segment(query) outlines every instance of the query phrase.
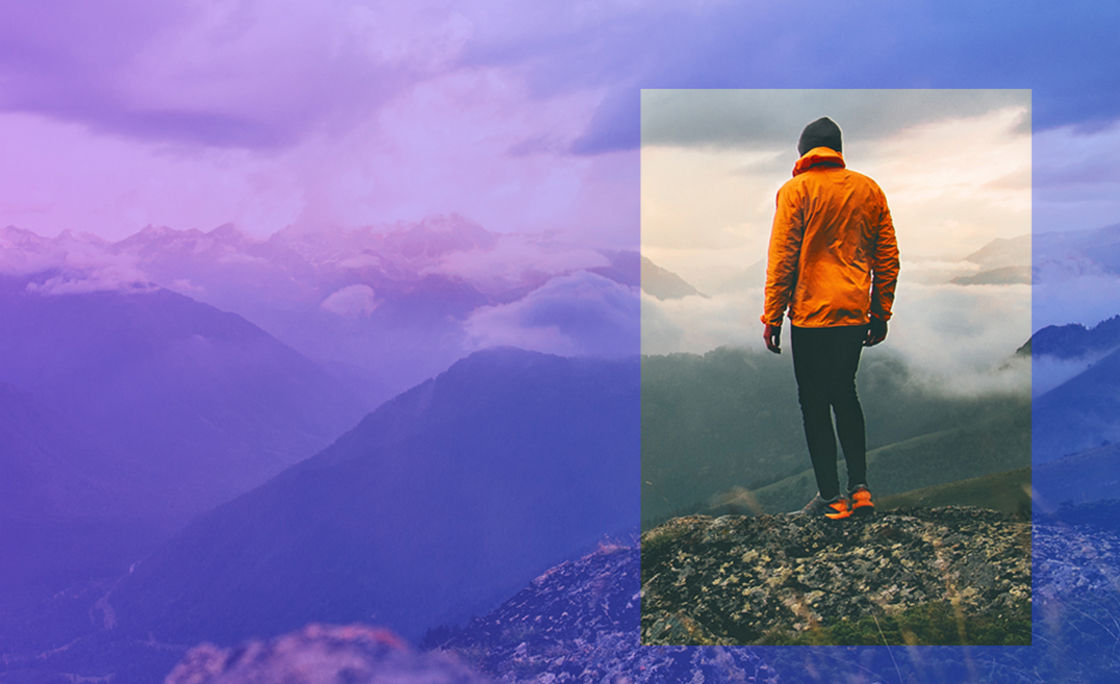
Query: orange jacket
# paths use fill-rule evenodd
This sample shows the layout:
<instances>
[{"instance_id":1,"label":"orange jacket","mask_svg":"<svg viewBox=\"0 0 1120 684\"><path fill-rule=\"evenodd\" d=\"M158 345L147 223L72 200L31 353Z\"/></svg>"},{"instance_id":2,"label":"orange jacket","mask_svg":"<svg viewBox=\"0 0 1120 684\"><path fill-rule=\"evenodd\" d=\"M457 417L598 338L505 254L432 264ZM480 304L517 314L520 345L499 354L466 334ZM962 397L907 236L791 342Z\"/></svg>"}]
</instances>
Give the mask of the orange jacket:
<instances>
[{"instance_id":1,"label":"orange jacket","mask_svg":"<svg viewBox=\"0 0 1120 684\"><path fill-rule=\"evenodd\" d=\"M785 183L777 194L776 209L769 245L764 312L761 319L764 323L779 324L788 305L792 325L800 327L825 327L867 324L872 314L885 320L890 318L899 266L898 249L886 198L876 183L866 176L846 169L842 155L827 147L815 147L799 159L793 169L793 178Z\"/></svg>"}]
</instances>

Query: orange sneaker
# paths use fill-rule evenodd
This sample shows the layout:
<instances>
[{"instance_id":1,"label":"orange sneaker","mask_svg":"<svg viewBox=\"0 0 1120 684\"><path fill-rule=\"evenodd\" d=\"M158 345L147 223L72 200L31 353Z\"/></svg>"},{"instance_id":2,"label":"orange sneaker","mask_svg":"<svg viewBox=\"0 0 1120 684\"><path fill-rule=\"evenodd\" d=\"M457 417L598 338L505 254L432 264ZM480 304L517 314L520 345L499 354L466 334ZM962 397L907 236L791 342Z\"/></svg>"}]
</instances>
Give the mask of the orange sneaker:
<instances>
[{"instance_id":1,"label":"orange sneaker","mask_svg":"<svg viewBox=\"0 0 1120 684\"><path fill-rule=\"evenodd\" d=\"M850 514L863 517L874 514L875 508L870 492L867 486L862 484L856 486L849 494L851 501L851 510Z\"/></svg>"},{"instance_id":2,"label":"orange sneaker","mask_svg":"<svg viewBox=\"0 0 1120 684\"><path fill-rule=\"evenodd\" d=\"M831 499L825 500L818 493L800 512L801 515L813 517L823 517L827 519L836 520L844 519L850 516L852 512L849 507L848 500L842 496L838 496Z\"/></svg>"}]
</instances>

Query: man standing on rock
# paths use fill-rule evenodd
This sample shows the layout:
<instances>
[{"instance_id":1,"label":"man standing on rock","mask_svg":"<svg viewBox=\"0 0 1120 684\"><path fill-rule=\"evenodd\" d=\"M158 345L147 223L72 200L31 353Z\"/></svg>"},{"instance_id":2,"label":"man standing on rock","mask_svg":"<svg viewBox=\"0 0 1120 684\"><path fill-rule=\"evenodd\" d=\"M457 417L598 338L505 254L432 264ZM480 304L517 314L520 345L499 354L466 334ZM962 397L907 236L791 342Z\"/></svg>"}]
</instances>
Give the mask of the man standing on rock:
<instances>
[{"instance_id":1,"label":"man standing on rock","mask_svg":"<svg viewBox=\"0 0 1120 684\"><path fill-rule=\"evenodd\" d=\"M875 345L885 340L899 268L899 255L892 222L884 194L872 179L847 169L842 155L841 132L836 123L825 116L807 125L801 134L793 177L779 189L769 246L763 322L765 343L770 352L779 353L783 314L789 309L794 368L807 443L819 491L802 513L835 520L874 512L866 477L866 444L864 418L854 383L862 347ZM837 467L836 438L837 432L847 466L848 482L847 497L840 491ZM835 413L836 433L830 413Z\"/></svg>"}]
</instances>

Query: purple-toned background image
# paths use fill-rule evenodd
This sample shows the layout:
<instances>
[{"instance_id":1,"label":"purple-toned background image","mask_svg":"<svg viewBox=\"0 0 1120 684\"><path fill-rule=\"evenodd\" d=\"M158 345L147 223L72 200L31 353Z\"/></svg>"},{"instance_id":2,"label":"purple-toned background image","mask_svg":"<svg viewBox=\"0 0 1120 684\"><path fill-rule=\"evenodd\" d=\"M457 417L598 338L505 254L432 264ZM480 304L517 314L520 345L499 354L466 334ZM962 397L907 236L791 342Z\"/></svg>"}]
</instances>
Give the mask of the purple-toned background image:
<instances>
[{"instance_id":1,"label":"purple-toned background image","mask_svg":"<svg viewBox=\"0 0 1120 684\"><path fill-rule=\"evenodd\" d=\"M375 676L450 681L974 681L1115 679L1114 637L1104 627L1120 613L1115 581L1116 413L1117 190L1111 160L1120 149L1112 7L1095 4L734 2L644 3L136 1L28 3L2 0L0 24L0 681L271 681L301 668L310 681L363 681ZM641 254L641 91L666 88L1028 88L1032 94L1034 449L1037 524L1046 528L1035 547L1036 614L1033 646L991 649L646 647L639 644L641 301L689 286ZM715 116L694 144L714 149L766 131ZM1031 239L1019 236L991 260L1020 255ZM755 326L757 312L741 312L743 329ZM883 112L884 131L906 118ZM987 328L962 320L959 335Z\"/></svg>"}]
</instances>

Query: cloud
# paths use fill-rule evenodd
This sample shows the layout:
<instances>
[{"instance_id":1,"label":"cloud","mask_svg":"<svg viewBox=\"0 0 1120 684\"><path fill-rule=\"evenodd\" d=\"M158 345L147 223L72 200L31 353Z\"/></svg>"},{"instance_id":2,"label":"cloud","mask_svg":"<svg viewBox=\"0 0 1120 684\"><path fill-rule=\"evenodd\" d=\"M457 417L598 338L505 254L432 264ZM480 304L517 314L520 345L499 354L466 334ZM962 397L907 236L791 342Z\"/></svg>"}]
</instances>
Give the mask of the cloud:
<instances>
[{"instance_id":1,"label":"cloud","mask_svg":"<svg viewBox=\"0 0 1120 684\"><path fill-rule=\"evenodd\" d=\"M469 31L469 24L453 11L434 16L425 4L370 6L362 2L319 3L288 0L199 3L174 1L157 4L125 0L93 4L71 0L61 4L5 2L0 77L6 82L1 107L10 111L36 112L134 138L223 147L273 148L291 145L319 126L345 126L381 106L408 85L445 66L454 57Z\"/></svg>"},{"instance_id":2,"label":"cloud","mask_svg":"<svg viewBox=\"0 0 1120 684\"><path fill-rule=\"evenodd\" d=\"M377 307L378 303L373 287L363 284L354 284L342 288L332 293L319 304L321 308L343 317L352 318L367 316Z\"/></svg>"},{"instance_id":3,"label":"cloud","mask_svg":"<svg viewBox=\"0 0 1120 684\"><path fill-rule=\"evenodd\" d=\"M1011 0L980 6L965 1L888 4L869 2L825 5L807 0L763 6L753 3L707 3L676 15L641 4L641 11L615 20L601 32L603 38L554 49L573 70L595 56L602 60L599 79L607 72L620 90L683 88L732 89L745 86L773 88L987 88L993 85L1032 89L1036 130L1071 125L1084 129L1098 128L1120 117L1120 94L1105 85L1108 64L1112 64L1110 27L1120 16L1120 7L1104 9L1086 2L1075 7L1051 5L1028 13ZM606 94L582 139L597 142L586 150L617 149L635 139L637 125L614 92ZM749 115L740 119L746 132L734 130L735 109L710 112L711 134L699 134L708 144L778 131L752 127ZM862 118L869 132L882 125L887 131L916 113L884 110ZM820 113L811 113L813 100L793 104L790 127L797 130ZM682 139L668 122L653 124L658 138L693 143L698 139ZM604 59L607 47L631 55L625 60ZM1054 46L1053 50L1038 50L1042 44ZM553 77L559 85L571 79ZM656 49L671 44L674 50Z\"/></svg>"},{"instance_id":4,"label":"cloud","mask_svg":"<svg viewBox=\"0 0 1120 684\"><path fill-rule=\"evenodd\" d=\"M1120 215L1120 179L1115 172L1115 161L1120 152L1120 124L1114 124L1091 131L1080 130L1075 126L1067 126L1037 133L1033 140L1035 162L1034 169L1034 232L1088 229L1115 223Z\"/></svg>"},{"instance_id":5,"label":"cloud","mask_svg":"<svg viewBox=\"0 0 1120 684\"><path fill-rule=\"evenodd\" d=\"M128 253L116 254L109 250L107 244L94 236L72 234L66 231L54 238L44 238L34 233L9 226L0 230L0 273L19 276L41 276L28 282L26 290L44 295L71 294L111 290L134 292L149 291L156 288L145 271L137 264L135 255Z\"/></svg>"},{"instance_id":6,"label":"cloud","mask_svg":"<svg viewBox=\"0 0 1120 684\"><path fill-rule=\"evenodd\" d=\"M906 280L900 284L887 340L882 348L868 349L865 353L875 354L882 350L901 355L918 377L939 390L965 394L990 389L1025 389L1030 380L1030 367L1012 363L1014 351L1030 337L1031 303L1029 285L989 286L930 285ZM642 353L663 354L678 352L702 353L723 345L762 349L762 326L758 318L763 305L760 287L703 299L698 297L662 301L642 296ZM788 322L784 346L788 355Z\"/></svg>"},{"instance_id":7,"label":"cloud","mask_svg":"<svg viewBox=\"0 0 1120 684\"><path fill-rule=\"evenodd\" d=\"M898 291L888 341L914 368L952 389L967 392L990 382L1000 367L1013 360L1014 353L1031 335L1031 289L1029 285L933 285L903 282ZM1011 369L1010 379L1025 388L1031 374L1028 367Z\"/></svg>"},{"instance_id":8,"label":"cloud","mask_svg":"<svg viewBox=\"0 0 1120 684\"><path fill-rule=\"evenodd\" d=\"M1110 31L1120 10L1107 4L1048 6L1025 12L1008 0L979 9L966 2L825 5L805 0L772 5L739 2L546 4L500 1L399 3L275 1L212 2L113 0L93 4L74 0L46 5L6 0L0 36L0 74L6 85L0 106L10 111L37 112L127 136L219 146L272 147L292 145L316 128L346 128L428 78L482 67L519 74L534 99L594 92L599 103L583 117L585 126L571 148L580 153L599 153L638 146L637 93L642 88L737 88L747 84L775 88L989 87L993 85L1034 88L1038 126L1098 127L1120 114L1120 95L1100 84L1112 60ZM713 113L711 135L722 140L737 136L731 110ZM878 121L889 128L895 113L884 109Z\"/></svg>"},{"instance_id":9,"label":"cloud","mask_svg":"<svg viewBox=\"0 0 1120 684\"><path fill-rule=\"evenodd\" d=\"M642 298L642 350L644 354L667 354L679 352L702 354L720 346L762 347L760 318L762 307L761 289L755 289L733 294L725 293L708 298L694 296L662 301L644 294Z\"/></svg>"},{"instance_id":10,"label":"cloud","mask_svg":"<svg viewBox=\"0 0 1120 684\"><path fill-rule=\"evenodd\" d=\"M641 108L637 91L631 88L622 88L608 93L596 109L590 123L584 133L573 142L570 150L577 154L597 154L637 148L640 142L639 127L634 124L640 120Z\"/></svg>"},{"instance_id":11,"label":"cloud","mask_svg":"<svg viewBox=\"0 0 1120 684\"><path fill-rule=\"evenodd\" d=\"M29 282L25 288L29 292L44 295L64 295L106 291L114 291L134 293L152 292L160 288L153 283L138 280L136 272L110 266L79 274L68 274L53 276L41 282Z\"/></svg>"},{"instance_id":12,"label":"cloud","mask_svg":"<svg viewBox=\"0 0 1120 684\"><path fill-rule=\"evenodd\" d=\"M638 353L639 298L637 290L585 271L552 279L520 300L507 304L480 308L473 313L464 324L470 350L496 346L511 346L568 356L629 356Z\"/></svg>"},{"instance_id":13,"label":"cloud","mask_svg":"<svg viewBox=\"0 0 1120 684\"><path fill-rule=\"evenodd\" d=\"M591 248L565 243L550 242L538 235L511 234L499 236L495 245L489 248L454 252L444 255L437 264L425 269L422 273L437 273L463 279L485 292L497 293L521 286L538 284L555 275L609 265L609 259L601 252Z\"/></svg>"},{"instance_id":14,"label":"cloud","mask_svg":"<svg viewBox=\"0 0 1120 684\"><path fill-rule=\"evenodd\" d=\"M1093 356L1089 358L1060 359L1049 356L1036 356L1032 358L1031 368L1032 382L1031 389L1032 397L1037 397L1080 374L1086 370L1097 360L1099 356Z\"/></svg>"},{"instance_id":15,"label":"cloud","mask_svg":"<svg viewBox=\"0 0 1120 684\"><path fill-rule=\"evenodd\" d=\"M1020 90L866 90L856 91L826 90L652 90L642 92L642 144L724 149L730 147L777 148L789 155L793 153L802 128L809 122L826 115L837 121L843 131L845 143L859 143L889 136L916 125L948 118L966 118L984 114L994 109L1020 106L1029 101L1029 94ZM1017 125L1029 124L1029 119L1020 116ZM791 165L783 160L782 167Z\"/></svg>"},{"instance_id":16,"label":"cloud","mask_svg":"<svg viewBox=\"0 0 1120 684\"><path fill-rule=\"evenodd\" d=\"M1049 278L1041 279L1034 284L1033 293L1034 324L1036 329L1049 325L1062 325L1070 323L1079 323L1091 327L1101 321L1120 313L1120 275L1091 272L1086 274L1061 277L1056 274Z\"/></svg>"}]
</instances>

